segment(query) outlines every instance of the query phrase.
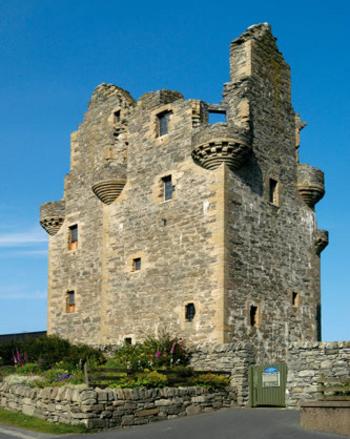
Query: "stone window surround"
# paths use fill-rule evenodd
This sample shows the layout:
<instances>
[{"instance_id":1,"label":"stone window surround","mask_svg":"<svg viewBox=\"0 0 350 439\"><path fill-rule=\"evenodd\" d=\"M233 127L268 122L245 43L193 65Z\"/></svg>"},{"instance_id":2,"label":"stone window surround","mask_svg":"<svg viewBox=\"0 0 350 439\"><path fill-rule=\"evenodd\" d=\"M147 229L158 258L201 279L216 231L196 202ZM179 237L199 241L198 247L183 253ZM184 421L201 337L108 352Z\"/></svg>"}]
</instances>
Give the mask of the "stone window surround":
<instances>
[{"instance_id":1,"label":"stone window surround","mask_svg":"<svg viewBox=\"0 0 350 439\"><path fill-rule=\"evenodd\" d=\"M248 300L246 304L246 324L248 328L252 331L256 330L260 328L262 324L262 309L261 304L253 300ZM251 308L252 306L256 307L255 324L253 327L251 324L251 314L250 316Z\"/></svg>"},{"instance_id":2,"label":"stone window surround","mask_svg":"<svg viewBox=\"0 0 350 439\"><path fill-rule=\"evenodd\" d=\"M76 288L72 287L73 288L68 288L65 293L64 302L64 313L65 315L76 314L77 312L77 292ZM73 311L69 311L68 308L68 301L69 293L70 293L73 292L74 294L74 309Z\"/></svg>"},{"instance_id":3,"label":"stone window surround","mask_svg":"<svg viewBox=\"0 0 350 439\"><path fill-rule=\"evenodd\" d=\"M301 296L299 292L292 291L292 308L296 310L296 309L300 308L301 302Z\"/></svg>"},{"instance_id":4,"label":"stone window surround","mask_svg":"<svg viewBox=\"0 0 350 439\"><path fill-rule=\"evenodd\" d=\"M266 176L265 180L264 189L265 198L269 205L278 208L281 206L281 201L282 185L280 179L276 174L272 173L271 173ZM270 199L270 184L271 180L273 180L277 182L275 189L276 202L271 202Z\"/></svg>"},{"instance_id":5,"label":"stone window surround","mask_svg":"<svg viewBox=\"0 0 350 439\"><path fill-rule=\"evenodd\" d=\"M176 197L178 180L181 175L179 172L173 170L169 170L157 175L154 179L152 194L152 200L158 204L166 204L175 200L176 200ZM171 176L173 189L172 198L165 200L164 197L164 178L170 176Z\"/></svg>"},{"instance_id":6,"label":"stone window surround","mask_svg":"<svg viewBox=\"0 0 350 439\"><path fill-rule=\"evenodd\" d=\"M158 144L161 144L168 141L170 132L173 130L173 118L174 116L173 105L170 103L158 107L150 113L151 121L151 128L153 136ZM168 132L160 136L159 133L159 123L158 116L166 112L172 113L171 114L168 121Z\"/></svg>"},{"instance_id":7,"label":"stone window surround","mask_svg":"<svg viewBox=\"0 0 350 439\"><path fill-rule=\"evenodd\" d=\"M126 260L126 267L125 271L126 273L135 274L139 274L144 272L147 268L149 264L148 264L146 256L144 252L143 251L139 251L129 255ZM139 270L135 270L134 267L134 260L140 258L141 260L141 269Z\"/></svg>"},{"instance_id":8,"label":"stone window surround","mask_svg":"<svg viewBox=\"0 0 350 439\"><path fill-rule=\"evenodd\" d=\"M68 236L67 237L67 247L69 252L74 252L78 250L81 245L80 234L81 236L81 229L80 224L77 222L79 221L75 221L70 223L67 227ZM74 226L78 227L77 228L77 240L73 242L71 240L71 231Z\"/></svg>"}]
</instances>

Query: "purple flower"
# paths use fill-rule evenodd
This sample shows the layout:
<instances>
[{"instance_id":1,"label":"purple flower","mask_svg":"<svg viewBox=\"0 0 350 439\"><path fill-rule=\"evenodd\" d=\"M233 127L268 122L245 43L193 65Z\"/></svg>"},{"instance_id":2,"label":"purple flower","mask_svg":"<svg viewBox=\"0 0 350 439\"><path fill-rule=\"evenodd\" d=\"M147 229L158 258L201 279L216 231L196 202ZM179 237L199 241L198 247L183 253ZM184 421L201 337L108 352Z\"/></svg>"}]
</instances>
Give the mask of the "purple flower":
<instances>
[{"instance_id":1,"label":"purple flower","mask_svg":"<svg viewBox=\"0 0 350 439\"><path fill-rule=\"evenodd\" d=\"M159 351L158 351L155 353L155 357L158 358L162 357L161 356L161 352Z\"/></svg>"}]
</instances>

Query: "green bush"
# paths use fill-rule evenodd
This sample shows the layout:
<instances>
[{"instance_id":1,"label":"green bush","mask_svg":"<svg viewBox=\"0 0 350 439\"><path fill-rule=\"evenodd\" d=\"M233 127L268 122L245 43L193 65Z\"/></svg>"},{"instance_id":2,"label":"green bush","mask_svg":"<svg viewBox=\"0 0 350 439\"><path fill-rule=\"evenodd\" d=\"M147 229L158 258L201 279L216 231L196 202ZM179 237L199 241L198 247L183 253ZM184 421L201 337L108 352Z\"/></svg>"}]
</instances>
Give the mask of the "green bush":
<instances>
[{"instance_id":1,"label":"green bush","mask_svg":"<svg viewBox=\"0 0 350 439\"><path fill-rule=\"evenodd\" d=\"M102 364L105 360L103 353L99 350L83 344L75 345L71 344L70 342L55 335L49 335L36 338L29 338L19 341L11 341L0 344L0 356L3 360L4 364L9 365L14 365L13 357L17 351L27 362L36 363L41 370L46 370L54 367L57 362L64 361L63 369L74 370L78 367L82 367L83 363L88 360L93 363L98 364Z\"/></svg>"},{"instance_id":2,"label":"green bush","mask_svg":"<svg viewBox=\"0 0 350 439\"><path fill-rule=\"evenodd\" d=\"M163 369L171 368L178 365L187 365L190 358L189 353L185 347L183 341L164 333L159 338L149 337L143 342L132 345L125 344L116 350L112 358L107 361L106 367L135 370L136 371Z\"/></svg>"},{"instance_id":3,"label":"green bush","mask_svg":"<svg viewBox=\"0 0 350 439\"><path fill-rule=\"evenodd\" d=\"M41 370L37 363L27 363L20 367L16 367L15 372L15 373L23 375L35 375L41 372Z\"/></svg>"},{"instance_id":4,"label":"green bush","mask_svg":"<svg viewBox=\"0 0 350 439\"><path fill-rule=\"evenodd\" d=\"M218 375L214 373L204 373L206 374L202 374L192 377L189 382L193 385L201 385L209 388L210 389L221 389L226 387L229 386L230 382L230 378L226 376L222 375Z\"/></svg>"}]
</instances>

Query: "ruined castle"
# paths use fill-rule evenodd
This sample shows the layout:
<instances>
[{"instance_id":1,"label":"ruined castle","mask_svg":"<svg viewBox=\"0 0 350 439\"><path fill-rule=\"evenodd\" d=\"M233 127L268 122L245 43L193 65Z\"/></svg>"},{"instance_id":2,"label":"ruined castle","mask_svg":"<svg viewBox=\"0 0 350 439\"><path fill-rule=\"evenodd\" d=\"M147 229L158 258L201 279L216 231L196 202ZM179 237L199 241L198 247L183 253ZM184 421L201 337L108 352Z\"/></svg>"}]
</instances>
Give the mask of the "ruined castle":
<instances>
[{"instance_id":1,"label":"ruined castle","mask_svg":"<svg viewBox=\"0 0 350 439\"><path fill-rule=\"evenodd\" d=\"M224 84L222 102L213 104L196 99L186 99L177 91L161 90L144 94L136 102L126 90L111 84L100 84L92 95L86 115L78 130L71 135L71 168L65 178L63 199L42 205L40 222L49 235L48 331L72 340L98 345L136 342L163 329L194 344L206 342L215 344L247 341L272 356L295 341L316 341L320 339L320 254L328 242L327 232L317 228L314 206L324 195L324 173L298 160L299 135L304 123L292 107L290 89L290 68L277 48L269 24L260 24L249 28L230 45L230 81Z\"/></svg>"}]
</instances>

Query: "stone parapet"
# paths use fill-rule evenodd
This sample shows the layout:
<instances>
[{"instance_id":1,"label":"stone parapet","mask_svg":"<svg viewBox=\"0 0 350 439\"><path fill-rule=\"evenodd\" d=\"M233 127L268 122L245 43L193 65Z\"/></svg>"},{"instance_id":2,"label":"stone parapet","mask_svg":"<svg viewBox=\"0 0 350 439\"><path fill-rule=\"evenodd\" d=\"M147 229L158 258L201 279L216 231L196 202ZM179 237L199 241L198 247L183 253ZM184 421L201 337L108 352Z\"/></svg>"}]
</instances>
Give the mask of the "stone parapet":
<instances>
[{"instance_id":1,"label":"stone parapet","mask_svg":"<svg viewBox=\"0 0 350 439\"><path fill-rule=\"evenodd\" d=\"M60 422L73 425L84 425L88 428L97 428L101 429L122 426L145 424L151 422L207 412L224 407L228 407L235 403L235 394L227 390L210 392L206 388L198 387L165 388L159 389L96 389L79 386L46 388L42 389L34 388L21 384L10 384L3 381L0 385L0 406L53 422Z\"/></svg>"}]
</instances>

